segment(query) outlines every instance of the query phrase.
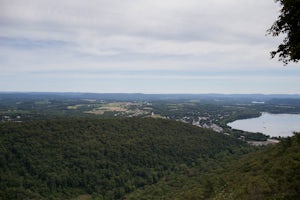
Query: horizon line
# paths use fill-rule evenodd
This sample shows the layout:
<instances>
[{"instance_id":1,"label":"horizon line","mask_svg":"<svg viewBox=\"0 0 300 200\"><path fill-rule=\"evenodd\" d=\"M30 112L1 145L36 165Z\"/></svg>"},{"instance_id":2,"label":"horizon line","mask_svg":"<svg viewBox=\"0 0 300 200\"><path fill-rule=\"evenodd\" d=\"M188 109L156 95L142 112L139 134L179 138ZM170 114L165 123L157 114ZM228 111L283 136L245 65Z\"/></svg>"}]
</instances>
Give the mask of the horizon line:
<instances>
[{"instance_id":1,"label":"horizon line","mask_svg":"<svg viewBox=\"0 0 300 200\"><path fill-rule=\"evenodd\" d=\"M300 93L179 93L154 93L134 92L97 92L85 91L87 92L79 91L35 91L0 91L1 94L7 93L5 94L20 93L44 93L55 94L53 93L60 94L67 93L72 94L70 93L77 94L131 94L150 95L292 95L300 95Z\"/></svg>"}]
</instances>

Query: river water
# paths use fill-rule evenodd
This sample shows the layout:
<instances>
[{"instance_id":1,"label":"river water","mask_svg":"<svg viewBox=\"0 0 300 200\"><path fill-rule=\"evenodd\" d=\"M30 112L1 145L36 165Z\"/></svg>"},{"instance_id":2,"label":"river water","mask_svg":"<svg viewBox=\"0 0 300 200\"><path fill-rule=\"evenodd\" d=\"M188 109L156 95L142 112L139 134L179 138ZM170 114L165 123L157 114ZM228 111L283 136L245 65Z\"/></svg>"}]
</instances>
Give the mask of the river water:
<instances>
[{"instance_id":1,"label":"river water","mask_svg":"<svg viewBox=\"0 0 300 200\"><path fill-rule=\"evenodd\" d=\"M226 124L229 126L234 129L236 129L251 132L260 132L266 135L273 136L279 136L283 137L292 136L294 131L295 132L300 132L300 114L278 114L262 113L261 117L256 118L237 120L233 122Z\"/></svg>"}]
</instances>

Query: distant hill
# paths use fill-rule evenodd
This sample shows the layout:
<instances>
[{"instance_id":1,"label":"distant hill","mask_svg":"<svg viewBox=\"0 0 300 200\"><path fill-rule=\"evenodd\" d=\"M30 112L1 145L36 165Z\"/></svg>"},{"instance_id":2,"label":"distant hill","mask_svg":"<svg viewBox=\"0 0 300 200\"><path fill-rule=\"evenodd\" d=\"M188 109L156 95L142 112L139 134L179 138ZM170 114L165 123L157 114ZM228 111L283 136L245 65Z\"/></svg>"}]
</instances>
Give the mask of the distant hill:
<instances>
[{"instance_id":1,"label":"distant hill","mask_svg":"<svg viewBox=\"0 0 300 200\"><path fill-rule=\"evenodd\" d=\"M281 98L290 99L300 99L300 94L289 95L287 94L272 94L268 95L260 94L202 94L154 94L132 93L91 93L69 92L0 92L0 100L3 99L100 99L105 100L132 101L155 100L180 100L201 99L208 100L215 99L232 100L249 101L247 102L256 101L267 101L274 98L283 99Z\"/></svg>"},{"instance_id":2,"label":"distant hill","mask_svg":"<svg viewBox=\"0 0 300 200\"><path fill-rule=\"evenodd\" d=\"M214 160L225 155L237 155L245 153L250 149L245 143L222 134L175 121L149 118L123 118L119 119L62 119L16 123L6 123L0 124L0 199L68 199L83 194L95 199L120 199L125 195L145 186L157 183L169 175L180 171L184 168L194 167L204 163L208 160Z\"/></svg>"},{"instance_id":3,"label":"distant hill","mask_svg":"<svg viewBox=\"0 0 300 200\"><path fill-rule=\"evenodd\" d=\"M300 106L300 97L299 99L289 98L275 98L268 101L269 104L279 105L294 106Z\"/></svg>"}]
</instances>

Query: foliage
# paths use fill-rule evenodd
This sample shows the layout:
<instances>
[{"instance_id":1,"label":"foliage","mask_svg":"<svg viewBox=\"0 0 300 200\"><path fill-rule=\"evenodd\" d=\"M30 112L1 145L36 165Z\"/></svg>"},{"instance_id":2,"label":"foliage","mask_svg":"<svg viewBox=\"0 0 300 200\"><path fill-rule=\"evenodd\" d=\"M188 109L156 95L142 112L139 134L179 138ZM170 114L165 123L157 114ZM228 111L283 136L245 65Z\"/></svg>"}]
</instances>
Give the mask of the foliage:
<instances>
[{"instance_id":1,"label":"foliage","mask_svg":"<svg viewBox=\"0 0 300 200\"><path fill-rule=\"evenodd\" d=\"M200 200L205 200L210 198L214 194L214 189L219 181L219 177L224 168L227 163L237 159L243 154L248 153L249 149L241 148L240 153L233 155L228 152L223 152L219 154L213 159L206 157L199 159L199 163L196 165L191 167L184 165L180 165L175 172L165 177L157 183L140 188L127 195L126 199L132 200L149 199L162 199L171 200L176 199L193 200L191 199Z\"/></svg>"},{"instance_id":2,"label":"foliage","mask_svg":"<svg viewBox=\"0 0 300 200\"><path fill-rule=\"evenodd\" d=\"M0 199L67 199L82 194L90 194L93 198L106 199L119 199L126 194L144 186L156 183L179 169L188 168L202 164L206 159L216 159L221 154L233 154L246 147L244 143L233 138L204 129L174 121L148 118L121 118L119 119L57 119L17 123L9 122L0 124L0 175Z\"/></svg>"},{"instance_id":3,"label":"foliage","mask_svg":"<svg viewBox=\"0 0 300 200\"><path fill-rule=\"evenodd\" d=\"M95 199L195 199L296 199L300 188L300 161L299 157L300 149L300 134L282 140L279 144L265 148L257 152L246 155L255 149L234 138L186 124L170 120L146 118L94 119L72 119L57 119L16 123L7 122L0 125L0 199L71 199L77 196Z\"/></svg>"},{"instance_id":4,"label":"foliage","mask_svg":"<svg viewBox=\"0 0 300 200\"><path fill-rule=\"evenodd\" d=\"M242 156L241 158L229 156L225 154L220 155L214 160L208 159L194 167L182 166L181 171L172 174L155 184L139 189L128 195L128 199L195 199L199 200L204 199L218 200L229 199L235 200L236 199L250 200L255 199L289 199L293 200L299 198L300 184L300 161L299 157L300 151L300 133L293 137L285 139L275 146L270 146L257 152Z\"/></svg>"},{"instance_id":5,"label":"foliage","mask_svg":"<svg viewBox=\"0 0 300 200\"><path fill-rule=\"evenodd\" d=\"M292 61L294 62L298 62L300 58L300 0L274 0L280 3L282 7L280 15L277 20L268 31L268 33L274 35L272 36L277 36L281 34L287 34L282 43L278 47L277 51L271 51L271 55L273 59L277 53L279 56L279 60L286 64Z\"/></svg>"},{"instance_id":6,"label":"foliage","mask_svg":"<svg viewBox=\"0 0 300 200\"><path fill-rule=\"evenodd\" d=\"M272 146L260 152L249 155L238 161L230 164L220 177L222 184L216 192L214 199L220 199L221 195L224 199L229 199L229 197L233 199L243 199L247 200L254 199L298 199L300 188L300 161L299 157L300 153L300 133L294 135L294 137L285 139L275 146Z\"/></svg>"}]
</instances>

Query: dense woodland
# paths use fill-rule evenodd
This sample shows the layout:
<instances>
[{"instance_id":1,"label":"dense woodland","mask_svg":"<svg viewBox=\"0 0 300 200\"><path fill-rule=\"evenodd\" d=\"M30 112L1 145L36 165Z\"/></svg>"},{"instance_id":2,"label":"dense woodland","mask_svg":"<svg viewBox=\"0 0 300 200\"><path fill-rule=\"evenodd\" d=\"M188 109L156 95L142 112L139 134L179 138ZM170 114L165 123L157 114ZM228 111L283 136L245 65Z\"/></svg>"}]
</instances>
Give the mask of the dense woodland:
<instances>
[{"instance_id":1,"label":"dense woodland","mask_svg":"<svg viewBox=\"0 0 300 200\"><path fill-rule=\"evenodd\" d=\"M208 159L214 159L221 154L242 154L249 151L248 147L242 142L215 132L174 121L148 118L126 118L122 119L92 119L88 120L80 119L67 119L13 123L5 123L0 125L1 135L0 163L1 169L1 199L33 199L70 198L80 194L90 194L101 199L119 199L126 194L146 185L153 184L169 174L175 172L182 166L190 167L198 165Z\"/></svg>"},{"instance_id":2,"label":"dense woodland","mask_svg":"<svg viewBox=\"0 0 300 200\"><path fill-rule=\"evenodd\" d=\"M299 198L300 184L300 135L299 133L292 137L284 139L278 144L273 146L269 146L265 148L241 157L237 159L230 156L221 156L216 159L210 160L192 168L186 167L179 173L174 173L166 177L155 184L139 189L128 195L128 199L191 199L232 200L240 199L247 200L256 200L265 199L269 200L280 199L294 200Z\"/></svg>"},{"instance_id":3,"label":"dense woodland","mask_svg":"<svg viewBox=\"0 0 300 200\"><path fill-rule=\"evenodd\" d=\"M299 135L287 139L279 145L265 149L252 155L245 155L258 150L232 137L179 122L169 120L146 118L122 118L118 119L56 119L18 123L8 122L0 125L0 157L0 199L71 199L84 193L91 199L150 199L222 199L222 195L229 199L256 199L261 197L283 199L293 199L299 190L299 144L300 140Z\"/></svg>"}]
</instances>

